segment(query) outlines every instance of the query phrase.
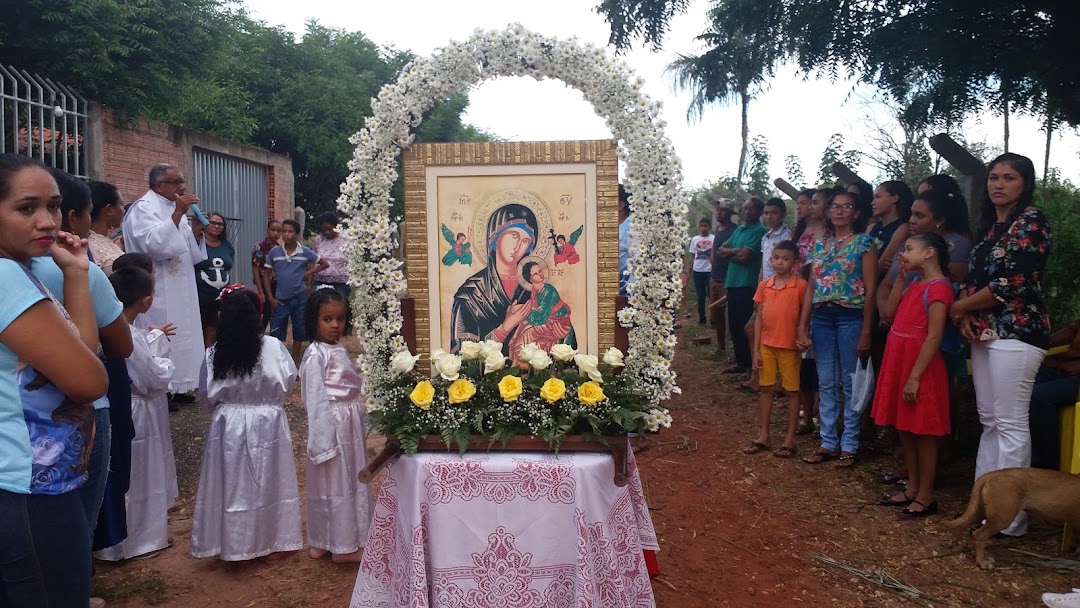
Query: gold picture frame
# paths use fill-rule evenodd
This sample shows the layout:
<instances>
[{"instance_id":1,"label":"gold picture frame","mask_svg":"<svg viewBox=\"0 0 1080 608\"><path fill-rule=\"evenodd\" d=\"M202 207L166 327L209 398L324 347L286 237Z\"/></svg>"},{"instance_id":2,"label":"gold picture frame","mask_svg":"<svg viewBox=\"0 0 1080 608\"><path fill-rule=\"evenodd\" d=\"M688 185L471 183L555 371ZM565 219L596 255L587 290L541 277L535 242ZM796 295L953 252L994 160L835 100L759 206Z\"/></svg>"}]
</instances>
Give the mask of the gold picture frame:
<instances>
[{"instance_id":1,"label":"gold picture frame","mask_svg":"<svg viewBox=\"0 0 1080 608\"><path fill-rule=\"evenodd\" d=\"M510 303L529 316L506 338L508 351L527 339L544 346L544 339L574 340L579 352L598 355L615 344L616 300L618 293L618 166L616 142L609 140L530 142L414 143L404 154L405 215L402 229L409 297L412 301L416 352L424 357L438 347L452 351L462 339L481 340L492 336L490 306L486 325L466 313L462 301L468 288L496 291L495 285L505 281L503 294L518 294ZM520 233L524 247L496 264L500 231L516 223L525 228ZM528 324L533 318L548 320L542 328ZM516 262L515 273L501 271ZM488 260L498 267L487 273ZM506 315L509 306L495 312ZM562 314L562 326L554 321Z\"/></svg>"}]
</instances>

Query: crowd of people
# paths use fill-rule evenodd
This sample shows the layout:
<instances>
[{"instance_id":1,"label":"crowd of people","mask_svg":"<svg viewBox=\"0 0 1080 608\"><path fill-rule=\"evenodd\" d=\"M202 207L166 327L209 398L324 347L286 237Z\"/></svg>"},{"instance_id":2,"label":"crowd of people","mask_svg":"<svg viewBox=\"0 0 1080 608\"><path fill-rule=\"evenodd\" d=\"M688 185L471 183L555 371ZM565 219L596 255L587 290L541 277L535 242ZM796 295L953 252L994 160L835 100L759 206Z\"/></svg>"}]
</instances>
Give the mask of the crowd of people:
<instances>
[{"instance_id":1,"label":"crowd of people","mask_svg":"<svg viewBox=\"0 0 1080 608\"><path fill-rule=\"evenodd\" d=\"M147 194L127 205L114 185L84 181L24 155L0 154L0 274L5 285L0 323L0 393L0 516L7 523L0 532L0 605L16 607L105 605L89 595L93 559L116 561L154 554L169 546L168 511L176 504L178 490L168 414L172 400L198 400L211 411L196 499L191 554L229 561L284 558L304 546L294 451L284 405L298 380L309 421L307 476L307 542L313 559L331 555L334 561L357 561L368 531L369 495L356 476L366 463L364 412L359 400L361 381L340 341L350 324L342 239L334 214L320 216L315 252L298 243L300 227L294 220L268 223L267 239L251 252L257 290L230 281L237 255L223 214L190 215L199 199L187 190L183 172L164 163L149 170ZM283 345L290 319L294 347L291 355ZM301 342L313 340L300 361Z\"/></svg>"},{"instance_id":2,"label":"crowd of people","mask_svg":"<svg viewBox=\"0 0 1080 608\"><path fill-rule=\"evenodd\" d=\"M804 190L797 194L795 230L785 227L783 200L750 198L743 204L741 223L735 227L733 201L717 198L714 218L703 218L690 246L699 324L706 325L706 311L711 309L719 350L725 351L725 334L730 336L734 354L724 372L742 375L742 387L760 391L760 425L744 452L788 458L797 454L796 436L813 433L816 419L820 443L802 458L810 466L830 462L841 468L856 464L865 435L875 436L873 425L897 430L904 464L881 475L884 483L900 482L897 491L880 498L880 505L900 508L899 517L912 520L937 512L934 489L941 445L954 427L957 385L971 371L981 432L974 476L1005 468L1034 466L1057 469L1058 409L1076 401L1080 380L1080 321L1052 335L1040 284L1051 248L1051 229L1046 217L1034 204L1035 170L1030 158L1008 152L990 162L977 225L969 225L968 206L955 179L943 174L926 177L915 192L899 181ZM769 423L777 391L786 393L788 427L780 446L772 446ZM1019 536L1027 531L1023 512L1003 534ZM1048 348L1068 344L1065 355L1045 360ZM873 376L878 380L871 392L860 379Z\"/></svg>"}]
</instances>

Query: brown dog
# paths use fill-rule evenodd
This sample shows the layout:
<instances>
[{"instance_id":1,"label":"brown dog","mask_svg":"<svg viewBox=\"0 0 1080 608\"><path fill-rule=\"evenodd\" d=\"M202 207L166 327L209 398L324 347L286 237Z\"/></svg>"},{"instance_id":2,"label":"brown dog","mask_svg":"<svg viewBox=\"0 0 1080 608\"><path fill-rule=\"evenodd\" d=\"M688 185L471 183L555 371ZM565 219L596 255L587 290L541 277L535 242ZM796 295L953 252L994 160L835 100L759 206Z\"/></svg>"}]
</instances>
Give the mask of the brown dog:
<instances>
[{"instance_id":1,"label":"brown dog","mask_svg":"<svg viewBox=\"0 0 1080 608\"><path fill-rule=\"evenodd\" d=\"M1080 528L1080 476L1058 471L1027 468L1009 468L984 474L976 480L967 509L959 518L942 524L958 531L964 530L985 518L985 524L972 534L975 546L975 559L978 566L988 570L994 568L994 560L985 554L986 543L995 534L1008 527L1018 513L1022 510L1039 515L1056 523L1067 523Z\"/></svg>"}]
</instances>

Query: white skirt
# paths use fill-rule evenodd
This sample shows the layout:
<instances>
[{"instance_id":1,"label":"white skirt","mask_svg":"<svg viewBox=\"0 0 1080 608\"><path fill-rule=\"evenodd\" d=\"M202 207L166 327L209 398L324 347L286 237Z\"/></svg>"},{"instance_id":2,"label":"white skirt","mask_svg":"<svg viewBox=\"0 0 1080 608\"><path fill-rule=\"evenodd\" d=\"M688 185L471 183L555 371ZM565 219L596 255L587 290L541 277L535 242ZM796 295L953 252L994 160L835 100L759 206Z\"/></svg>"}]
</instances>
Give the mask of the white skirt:
<instances>
[{"instance_id":1,"label":"white skirt","mask_svg":"<svg viewBox=\"0 0 1080 608\"><path fill-rule=\"evenodd\" d=\"M192 555L197 558L217 556L226 561L249 560L276 552L298 550L303 547L297 477L290 431L283 405L245 405L221 404L213 411L204 450L192 530Z\"/></svg>"},{"instance_id":2,"label":"white skirt","mask_svg":"<svg viewBox=\"0 0 1080 608\"><path fill-rule=\"evenodd\" d=\"M167 486L167 472L170 467L175 471L175 463L166 462L162 428L168 430L168 412L167 397L162 393L159 398L145 399L133 395L131 409L135 435L131 445L131 468L129 489L125 496L127 529L128 535L125 540L114 546L94 552L94 558L110 561L117 561L134 557L162 549L168 545L168 528L169 490Z\"/></svg>"},{"instance_id":3,"label":"white skirt","mask_svg":"<svg viewBox=\"0 0 1080 608\"><path fill-rule=\"evenodd\" d=\"M161 441L160 446L163 452L165 467L163 474L165 487L167 494L167 504L169 509L175 506L178 498L178 485L174 451L171 435L168 407L168 395L162 395L162 406L165 413L159 417Z\"/></svg>"},{"instance_id":4,"label":"white skirt","mask_svg":"<svg viewBox=\"0 0 1080 608\"><path fill-rule=\"evenodd\" d=\"M338 455L317 465L309 459L306 464L307 522L308 543L311 547L325 550L335 554L353 553L363 547L366 541L370 522L370 494L367 486L358 482L358 474L366 465L364 408L358 400L328 402L334 418L336 438L339 449Z\"/></svg>"}]
</instances>

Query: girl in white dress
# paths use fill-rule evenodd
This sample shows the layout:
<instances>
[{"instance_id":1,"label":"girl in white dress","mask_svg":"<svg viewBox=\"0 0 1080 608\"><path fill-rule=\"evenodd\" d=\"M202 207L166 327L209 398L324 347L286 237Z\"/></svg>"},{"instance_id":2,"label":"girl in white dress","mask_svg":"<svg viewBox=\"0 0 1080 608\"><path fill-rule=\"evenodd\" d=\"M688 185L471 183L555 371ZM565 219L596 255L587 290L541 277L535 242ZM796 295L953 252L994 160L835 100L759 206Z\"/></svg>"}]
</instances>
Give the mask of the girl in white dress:
<instances>
[{"instance_id":1,"label":"girl in white dress","mask_svg":"<svg viewBox=\"0 0 1080 608\"><path fill-rule=\"evenodd\" d=\"M123 313L130 327L134 349L126 363L131 383L131 414L136 435L131 443L131 469L129 490L125 493L127 537L116 545L94 552L94 558L110 561L127 559L161 550L168 546L168 509L172 506L168 471L170 467L171 449L166 453L165 440L169 433L167 390L175 369L168 355L168 341L161 329L145 330L135 327L134 322L137 316L149 309L153 299L154 280L150 273L139 267L127 267L114 271L110 278L117 296L124 305Z\"/></svg>"},{"instance_id":2,"label":"girl in white dress","mask_svg":"<svg viewBox=\"0 0 1080 608\"><path fill-rule=\"evenodd\" d=\"M366 465L364 409L359 397L362 380L352 364L349 354L339 341L351 321L348 306L341 294L330 286L323 286L311 295L307 303L305 321L307 335L315 337L303 357L300 369L302 399L307 411L309 424L306 474L308 543L311 557L317 559L330 553L334 562L359 562L368 533L370 514L369 493L367 487L358 481L358 474Z\"/></svg>"},{"instance_id":3,"label":"girl in white dress","mask_svg":"<svg viewBox=\"0 0 1080 608\"><path fill-rule=\"evenodd\" d=\"M204 449L192 531L192 555L197 558L217 556L224 561L242 561L267 556L267 561L278 561L303 548L298 487L292 444L284 403L295 384L297 368L281 341L262 334L260 302L256 294L241 285L230 285L222 290L219 330L214 345L207 349L198 397L212 412Z\"/></svg>"}]
</instances>

